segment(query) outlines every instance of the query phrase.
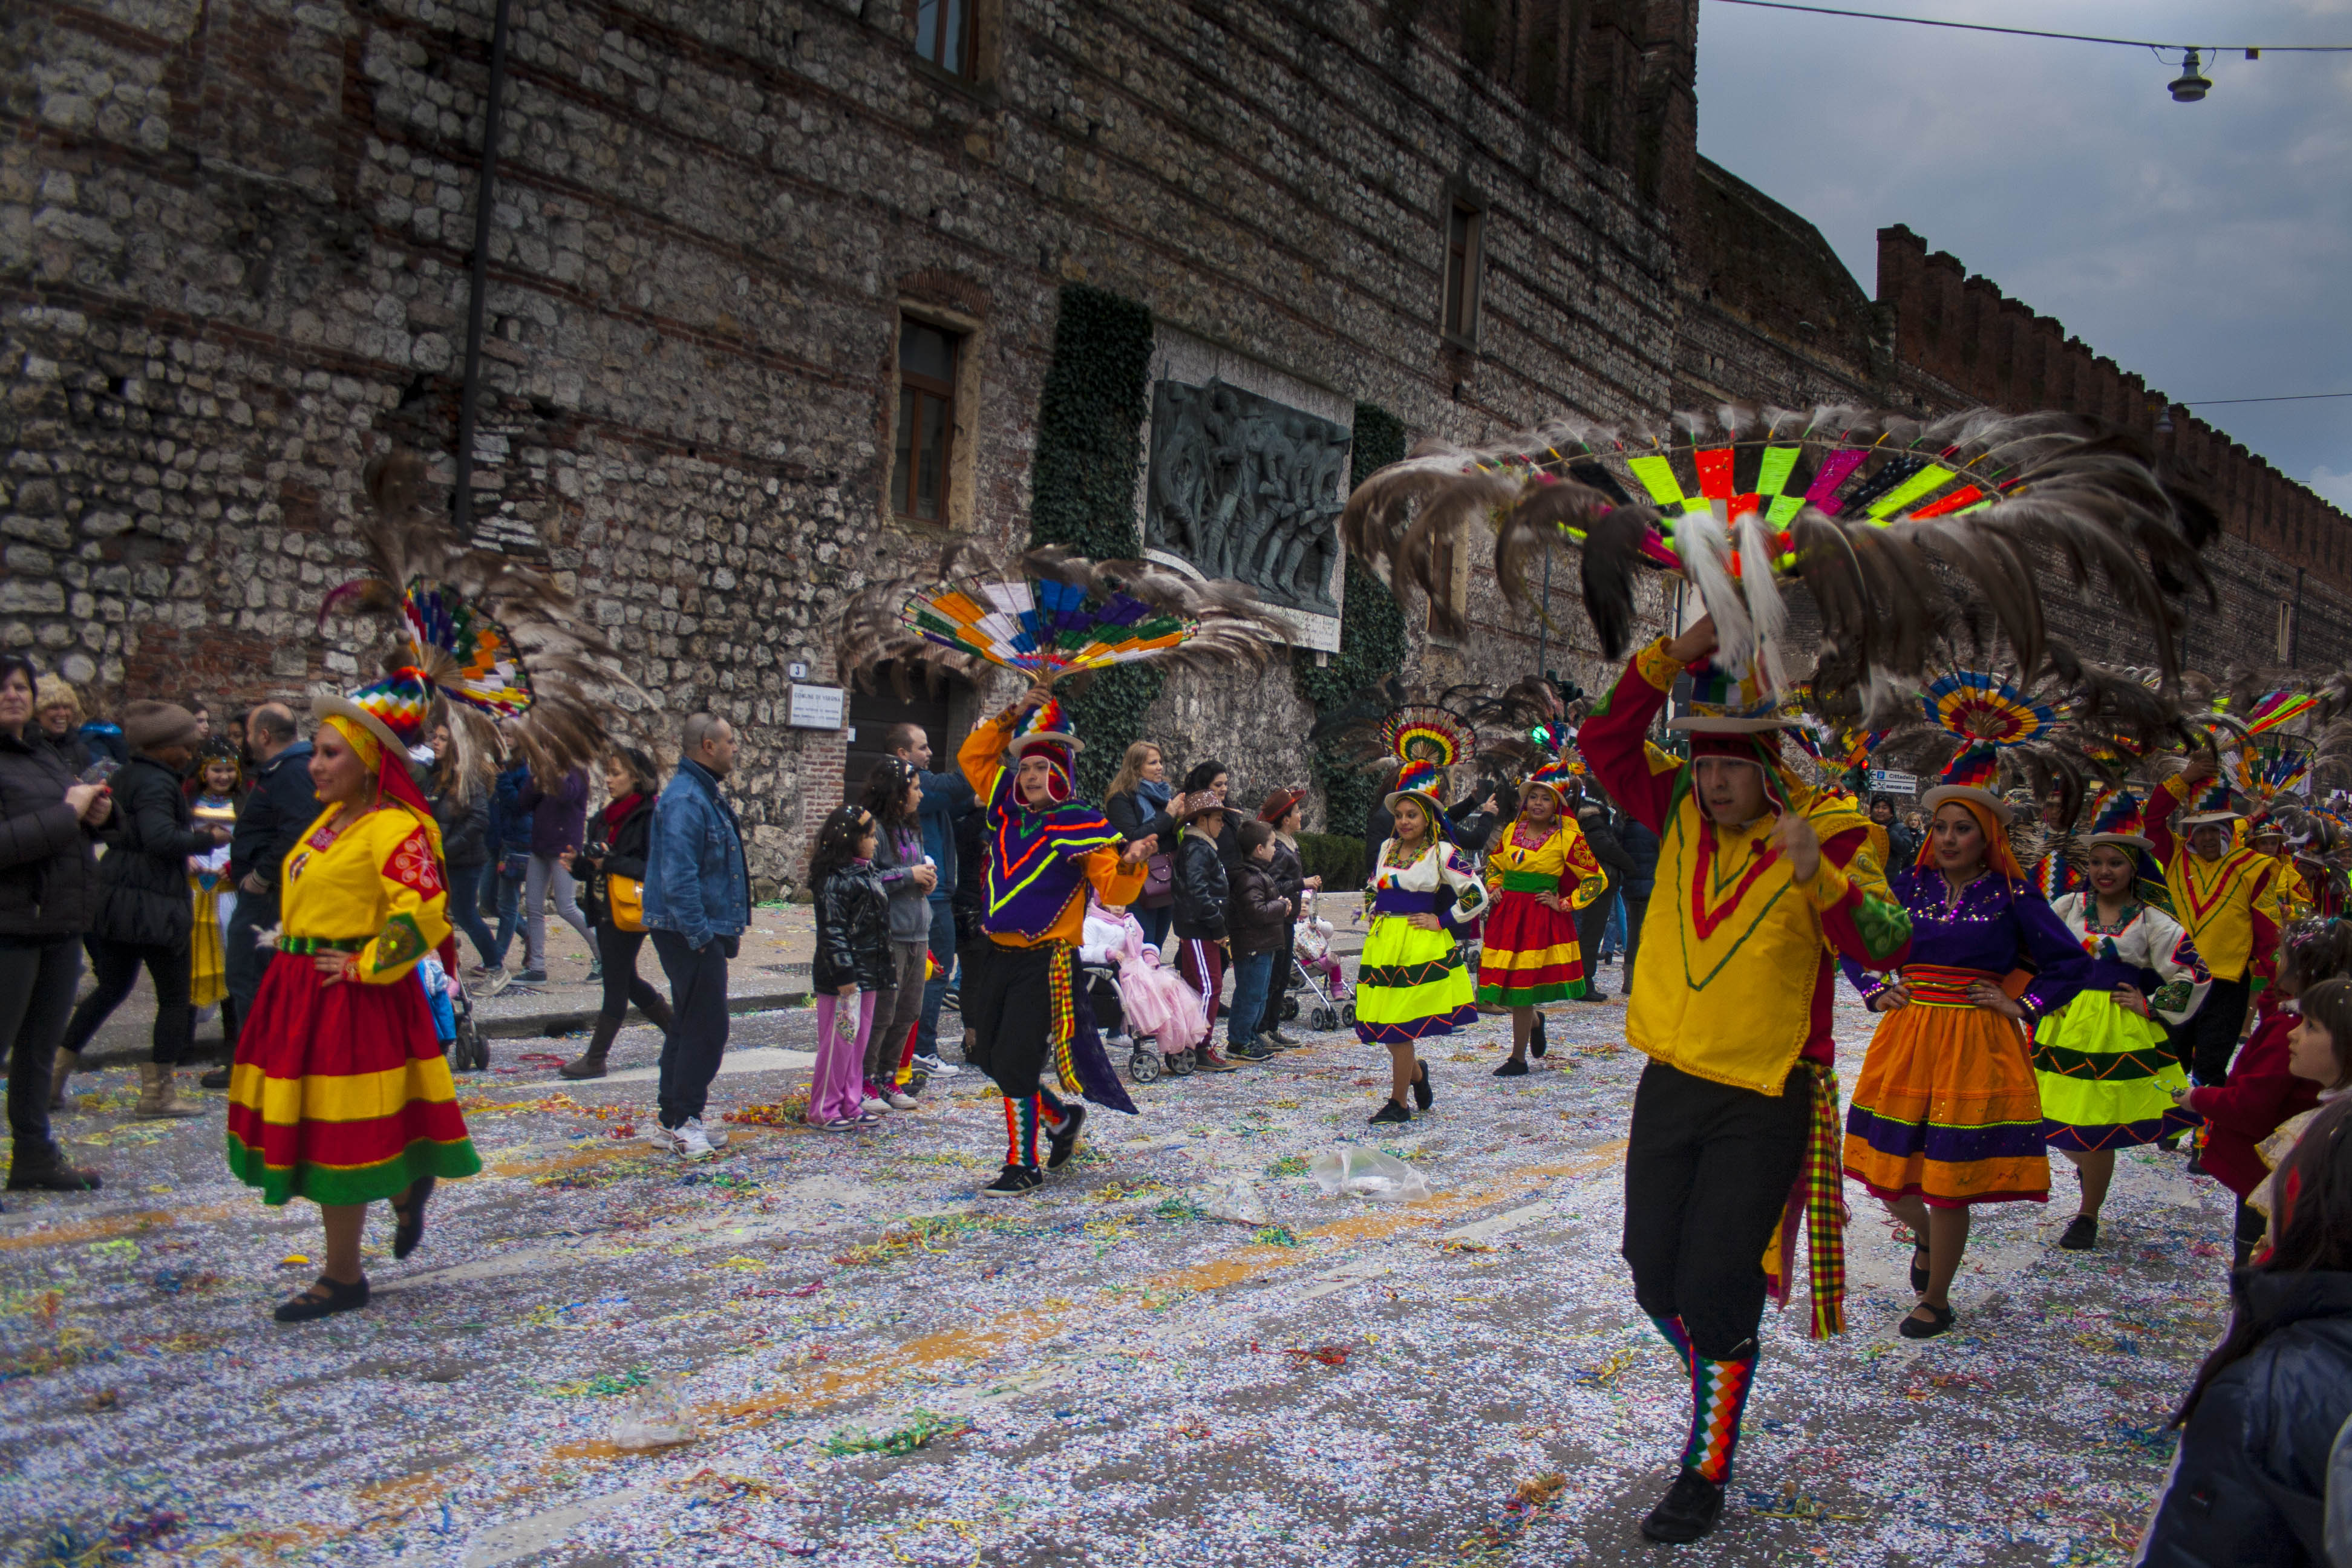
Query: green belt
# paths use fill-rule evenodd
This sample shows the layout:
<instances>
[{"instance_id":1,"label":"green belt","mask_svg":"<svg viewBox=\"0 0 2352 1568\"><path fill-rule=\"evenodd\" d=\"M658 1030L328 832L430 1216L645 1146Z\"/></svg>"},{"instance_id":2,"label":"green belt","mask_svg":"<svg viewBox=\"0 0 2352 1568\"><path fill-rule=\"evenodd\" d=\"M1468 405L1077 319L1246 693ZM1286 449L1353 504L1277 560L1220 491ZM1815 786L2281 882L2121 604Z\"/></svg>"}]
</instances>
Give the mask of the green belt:
<instances>
[{"instance_id":1,"label":"green belt","mask_svg":"<svg viewBox=\"0 0 2352 1568\"><path fill-rule=\"evenodd\" d=\"M312 937L280 936L277 942L278 951L297 955L307 955L329 952L357 953L364 951L373 938L344 939Z\"/></svg>"},{"instance_id":2,"label":"green belt","mask_svg":"<svg viewBox=\"0 0 2352 1568\"><path fill-rule=\"evenodd\" d=\"M1506 870L1502 877L1503 890L1538 893L1560 891L1560 879L1558 875L1519 870Z\"/></svg>"}]
</instances>

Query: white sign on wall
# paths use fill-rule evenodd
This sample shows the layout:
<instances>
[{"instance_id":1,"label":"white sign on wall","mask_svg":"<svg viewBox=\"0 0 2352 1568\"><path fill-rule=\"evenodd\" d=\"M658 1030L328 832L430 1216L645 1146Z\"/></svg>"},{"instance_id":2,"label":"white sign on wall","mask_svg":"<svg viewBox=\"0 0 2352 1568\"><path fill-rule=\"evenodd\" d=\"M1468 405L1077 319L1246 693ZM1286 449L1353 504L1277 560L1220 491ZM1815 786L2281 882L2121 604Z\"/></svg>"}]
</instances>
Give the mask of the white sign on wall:
<instances>
[{"instance_id":1,"label":"white sign on wall","mask_svg":"<svg viewBox=\"0 0 2352 1568\"><path fill-rule=\"evenodd\" d=\"M788 723L791 727L838 731L843 726L845 710L845 693L843 688L793 684L789 689Z\"/></svg>"}]
</instances>

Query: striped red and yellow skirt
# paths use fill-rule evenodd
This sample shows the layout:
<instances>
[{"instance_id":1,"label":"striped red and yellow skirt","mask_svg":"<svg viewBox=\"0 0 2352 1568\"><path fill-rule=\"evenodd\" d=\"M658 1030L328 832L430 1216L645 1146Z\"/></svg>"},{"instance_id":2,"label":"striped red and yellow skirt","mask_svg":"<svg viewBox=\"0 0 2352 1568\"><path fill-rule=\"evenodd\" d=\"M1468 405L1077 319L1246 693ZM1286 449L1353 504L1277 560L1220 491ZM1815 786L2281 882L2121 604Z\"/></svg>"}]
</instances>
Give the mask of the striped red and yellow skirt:
<instances>
[{"instance_id":1,"label":"striped red and yellow skirt","mask_svg":"<svg viewBox=\"0 0 2352 1568\"><path fill-rule=\"evenodd\" d=\"M1541 891L1559 892L1559 878L1509 871L1503 877L1503 889L1484 922L1483 950L1475 994L1477 1003L1510 1006L1532 1005L1582 996L1587 990L1573 913L1550 908L1538 901Z\"/></svg>"},{"instance_id":2,"label":"striped red and yellow skirt","mask_svg":"<svg viewBox=\"0 0 2352 1568\"><path fill-rule=\"evenodd\" d=\"M2049 1181L2040 1097L2024 1032L2020 1023L1967 999L1970 983L2002 979L1987 972L1914 964L1901 972L1913 1002L1881 1016L1849 1106L1843 1148L1843 1170L1883 1200L1916 1194L1932 1207L1960 1207L1981 1203L2047 1200Z\"/></svg>"},{"instance_id":3,"label":"striped red and yellow skirt","mask_svg":"<svg viewBox=\"0 0 2352 1568\"><path fill-rule=\"evenodd\" d=\"M413 973L389 984L327 983L310 953L281 951L271 960L239 1038L229 1089L227 1158L232 1171L273 1205L298 1195L323 1205L356 1205L400 1194L417 1176L464 1177L480 1170L421 984Z\"/></svg>"}]
</instances>

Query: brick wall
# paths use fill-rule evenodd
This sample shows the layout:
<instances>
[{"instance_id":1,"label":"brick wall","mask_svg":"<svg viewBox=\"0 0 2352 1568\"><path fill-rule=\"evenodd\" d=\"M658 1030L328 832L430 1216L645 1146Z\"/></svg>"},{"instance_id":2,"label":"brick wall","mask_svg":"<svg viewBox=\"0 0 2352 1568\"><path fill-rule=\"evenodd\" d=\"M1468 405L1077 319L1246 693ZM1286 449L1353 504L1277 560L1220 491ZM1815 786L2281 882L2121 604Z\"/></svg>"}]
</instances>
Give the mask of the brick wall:
<instances>
[{"instance_id":1,"label":"brick wall","mask_svg":"<svg viewBox=\"0 0 2352 1568\"><path fill-rule=\"evenodd\" d=\"M1695 0L991 2L988 82L947 81L912 58L911 9L886 0L647 0L635 5L517 0L489 258L488 327L475 480L482 538L551 566L620 643L661 707L635 721L656 739L706 704L745 729L741 792L763 881L796 873L809 826L838 797L843 741L782 724L786 664L834 680L831 615L866 580L935 552L942 535L886 520L896 326L902 300L976 322L980 366L969 527L997 540L1024 535L1031 431L1061 282L1081 278L1145 300L1160 319L1399 415L1412 431L1475 437L1571 408L1603 418L1663 411L1674 369L1674 214L1691 199ZM0 24L0 340L6 468L0 479L0 644L39 647L110 704L150 692L236 704L353 675L347 626L312 625L320 594L359 568L351 521L362 463L395 441L435 453L448 484L488 55L488 0L21 0ZM1175 680L1158 712L1175 745L1231 744L1243 786L1305 776L1305 714L1279 665L1258 687ZM1436 325L1444 213L1451 192L1487 207L1483 325L1475 348L1442 342ZM1532 663L1533 627L1503 611L1483 576L1471 588L1477 637L1429 661L1444 680L1511 678Z\"/></svg>"}]
</instances>

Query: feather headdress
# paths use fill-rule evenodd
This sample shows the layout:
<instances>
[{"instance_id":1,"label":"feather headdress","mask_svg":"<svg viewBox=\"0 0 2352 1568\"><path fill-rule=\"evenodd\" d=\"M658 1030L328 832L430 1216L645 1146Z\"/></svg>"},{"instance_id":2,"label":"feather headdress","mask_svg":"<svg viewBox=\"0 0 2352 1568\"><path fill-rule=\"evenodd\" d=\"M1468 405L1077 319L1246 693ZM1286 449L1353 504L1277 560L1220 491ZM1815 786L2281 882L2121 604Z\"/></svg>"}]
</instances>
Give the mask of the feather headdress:
<instances>
[{"instance_id":1,"label":"feather headdress","mask_svg":"<svg viewBox=\"0 0 2352 1568\"><path fill-rule=\"evenodd\" d=\"M395 619L400 631L383 658L386 679L369 688L372 707L423 733L435 721L447 722L457 752L457 776L469 793L489 776L500 738L519 751L537 773L551 779L603 755L615 710L653 705L652 700L623 670L617 653L549 575L497 552L478 549L459 538L442 514L422 504L426 465L414 450L401 449L371 459L363 474L372 513L359 527L373 574L339 584L321 603L320 621L337 612L374 611Z\"/></svg>"},{"instance_id":2,"label":"feather headdress","mask_svg":"<svg viewBox=\"0 0 2352 1568\"><path fill-rule=\"evenodd\" d=\"M881 663L893 662L902 687L912 670L942 670L972 679L989 666L1015 670L1044 685L1086 680L1101 668L1147 661L1182 667L1262 665L1288 639L1286 626L1244 585L1230 581L1202 582L1143 560L1095 562L1057 546L1039 547L1009 561L961 541L943 552L936 576L877 583L859 594L844 615L840 647L841 667L863 682Z\"/></svg>"},{"instance_id":3,"label":"feather headdress","mask_svg":"<svg viewBox=\"0 0 2352 1568\"><path fill-rule=\"evenodd\" d=\"M2086 417L2053 414L2011 416L1982 410L1923 421L1892 413L1825 406L1804 412L1728 405L1711 414L1681 415L1666 431L1564 422L1486 447L1433 444L1369 477L1352 495L1340 521L1347 547L1401 584L1431 590L1438 542L1491 521L1497 580L1512 603L1526 604L1530 566L1554 548L1580 552L1584 603L1606 654L1621 656L1632 627L1636 574L1646 569L1679 574L1691 583L1717 626L1720 661L1742 675L1753 668L1769 692L1787 689L1783 580L1803 582L1819 610L1828 661L1868 683L1917 676L1927 668L1936 628L1948 623L1952 596L1942 577L1957 577L1994 615L2024 668L2038 669L2045 654L2041 558L2053 553L2078 586L2103 578L2129 614L2151 627L2163 669L2175 669L2172 595L2209 580L2197 552L2220 529L2210 505L2160 476L2154 456L2123 430ZM1443 626L1454 619L1447 594L1430 593L1433 614Z\"/></svg>"}]
</instances>

